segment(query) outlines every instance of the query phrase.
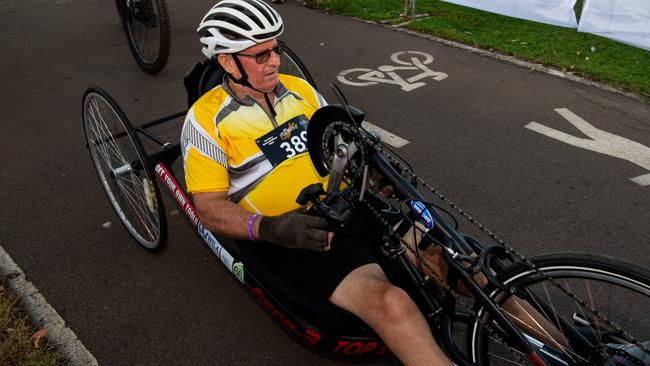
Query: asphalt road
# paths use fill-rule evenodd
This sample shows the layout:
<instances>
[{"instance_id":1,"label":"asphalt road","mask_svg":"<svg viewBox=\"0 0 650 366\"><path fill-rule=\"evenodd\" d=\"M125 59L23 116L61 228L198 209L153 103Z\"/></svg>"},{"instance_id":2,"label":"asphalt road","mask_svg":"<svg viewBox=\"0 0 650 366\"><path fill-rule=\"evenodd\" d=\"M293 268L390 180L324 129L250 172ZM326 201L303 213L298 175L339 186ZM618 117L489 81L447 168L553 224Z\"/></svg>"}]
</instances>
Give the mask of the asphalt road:
<instances>
[{"instance_id":1,"label":"asphalt road","mask_svg":"<svg viewBox=\"0 0 650 366\"><path fill-rule=\"evenodd\" d=\"M341 363L306 350L278 327L222 267L168 200L169 243L166 251L153 255L139 248L120 225L100 187L84 145L80 100L86 87L97 84L112 94L133 121L141 122L183 110L186 97L181 77L201 56L195 26L213 1L171 2L172 48L169 64L157 77L140 72L131 56L112 1L7 0L0 11L2 101L0 108L2 158L0 185L0 242L102 365L312 364L332 365ZM389 56L400 51L419 51L435 57L427 67L448 76L443 80L422 79L427 84L408 92L395 84L356 86L339 83L350 102L367 112L367 120L411 142L399 150L416 168L416 172L495 232L528 254L567 250L609 254L648 266L650 207L648 189L629 180L650 172L630 161L579 148L524 128L532 121L581 138L588 138L553 109L565 107L599 129L650 147L650 107L634 99L490 59L414 36L348 18L330 16L289 2L277 7L287 22L285 39L305 61L327 99L335 100L326 86L344 70L354 68L377 69L383 65L394 65ZM170 125L158 130L172 141L178 138L179 127ZM406 78L419 72L401 70L399 74ZM101 226L110 220L111 228Z\"/></svg>"}]
</instances>

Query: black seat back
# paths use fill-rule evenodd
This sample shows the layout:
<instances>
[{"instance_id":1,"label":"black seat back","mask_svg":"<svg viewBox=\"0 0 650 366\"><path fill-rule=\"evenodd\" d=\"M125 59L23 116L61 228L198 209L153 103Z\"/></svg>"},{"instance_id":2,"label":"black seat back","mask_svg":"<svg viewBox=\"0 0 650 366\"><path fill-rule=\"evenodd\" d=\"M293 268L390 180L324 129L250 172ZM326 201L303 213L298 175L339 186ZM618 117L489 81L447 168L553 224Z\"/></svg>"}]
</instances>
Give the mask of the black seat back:
<instances>
[{"instance_id":1,"label":"black seat back","mask_svg":"<svg viewBox=\"0 0 650 366\"><path fill-rule=\"evenodd\" d=\"M211 59L196 63L184 77L184 84L186 89L187 95L188 108L192 106L203 94L222 83L225 72L217 63L214 59Z\"/></svg>"},{"instance_id":2,"label":"black seat back","mask_svg":"<svg viewBox=\"0 0 650 366\"><path fill-rule=\"evenodd\" d=\"M192 106L204 93L217 86L222 82L225 72L221 67L214 59L196 63L184 78L184 82L187 93L188 103L188 108ZM281 60L280 73L287 74L299 77L305 80L318 90L315 82L304 64L296 54L282 41L278 41L282 46L283 50L280 56Z\"/></svg>"}]
</instances>

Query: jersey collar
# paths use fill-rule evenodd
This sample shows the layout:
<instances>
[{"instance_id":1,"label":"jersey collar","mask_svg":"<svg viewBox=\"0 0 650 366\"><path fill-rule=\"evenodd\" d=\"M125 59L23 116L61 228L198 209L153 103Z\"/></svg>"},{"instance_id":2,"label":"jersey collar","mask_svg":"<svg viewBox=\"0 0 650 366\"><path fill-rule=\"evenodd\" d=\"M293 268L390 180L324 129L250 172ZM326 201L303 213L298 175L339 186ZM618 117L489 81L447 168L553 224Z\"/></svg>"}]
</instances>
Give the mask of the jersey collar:
<instances>
[{"instance_id":1,"label":"jersey collar","mask_svg":"<svg viewBox=\"0 0 650 366\"><path fill-rule=\"evenodd\" d=\"M252 106L256 104L255 100L251 97L247 95L242 99L236 96L234 92L227 81L228 76L224 74L223 80L221 85L224 89L234 100L243 105L248 106ZM273 93L276 95L276 102L281 99L289 93L288 89L283 85L281 81L278 81L278 83L274 89Z\"/></svg>"}]
</instances>

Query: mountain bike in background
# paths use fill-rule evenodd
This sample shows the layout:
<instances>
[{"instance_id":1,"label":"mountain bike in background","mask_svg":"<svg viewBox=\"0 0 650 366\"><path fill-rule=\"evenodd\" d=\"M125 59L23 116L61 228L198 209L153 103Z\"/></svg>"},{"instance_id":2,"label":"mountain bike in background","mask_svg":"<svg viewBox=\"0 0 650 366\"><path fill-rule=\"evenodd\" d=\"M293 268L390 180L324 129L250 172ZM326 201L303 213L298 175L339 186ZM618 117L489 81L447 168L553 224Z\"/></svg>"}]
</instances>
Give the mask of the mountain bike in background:
<instances>
[{"instance_id":1,"label":"mountain bike in background","mask_svg":"<svg viewBox=\"0 0 650 366\"><path fill-rule=\"evenodd\" d=\"M118 14L131 51L140 68L150 74L155 74L161 71L166 64L169 56L171 35L168 8L165 0L116 0Z\"/></svg>"}]
</instances>

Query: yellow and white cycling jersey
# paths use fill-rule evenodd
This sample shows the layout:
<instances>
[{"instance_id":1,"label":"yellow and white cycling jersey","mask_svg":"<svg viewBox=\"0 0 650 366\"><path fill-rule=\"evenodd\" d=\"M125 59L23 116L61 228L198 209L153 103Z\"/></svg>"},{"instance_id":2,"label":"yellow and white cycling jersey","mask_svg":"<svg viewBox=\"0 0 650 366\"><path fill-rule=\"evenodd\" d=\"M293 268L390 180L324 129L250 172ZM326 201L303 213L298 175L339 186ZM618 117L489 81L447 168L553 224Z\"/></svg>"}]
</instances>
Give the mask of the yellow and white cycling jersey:
<instances>
[{"instance_id":1,"label":"yellow and white cycling jersey","mask_svg":"<svg viewBox=\"0 0 650 366\"><path fill-rule=\"evenodd\" d=\"M313 113L326 103L316 90L303 80L292 76L280 74L274 106L277 116L273 119L249 96L239 101L229 89L226 82L204 94L188 111L181 135L181 145L184 163L186 188L189 193L210 192L228 192L229 199L249 211L269 215L278 215L300 207L294 202L302 189L311 183L322 182L325 186L327 177L320 177L313 166L306 149L306 126Z\"/></svg>"}]
</instances>

